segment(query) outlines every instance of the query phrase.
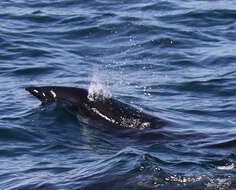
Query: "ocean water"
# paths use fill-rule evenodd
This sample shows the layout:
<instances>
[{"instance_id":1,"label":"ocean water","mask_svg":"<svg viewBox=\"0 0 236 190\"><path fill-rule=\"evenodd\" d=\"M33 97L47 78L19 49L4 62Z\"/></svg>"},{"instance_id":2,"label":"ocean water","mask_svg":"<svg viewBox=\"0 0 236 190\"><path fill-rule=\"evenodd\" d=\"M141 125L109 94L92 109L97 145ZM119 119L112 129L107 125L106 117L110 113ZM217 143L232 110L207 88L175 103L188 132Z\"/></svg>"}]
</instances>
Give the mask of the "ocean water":
<instances>
[{"instance_id":1,"label":"ocean water","mask_svg":"<svg viewBox=\"0 0 236 190\"><path fill-rule=\"evenodd\" d=\"M201 1L191 0L132 0L128 1L120 0L80 0L1 0L0 5L0 173L0 189L7 190L77 190L81 189L132 190L152 189L165 190L236 190L236 185L236 49L236 2L232 0ZM80 87L100 91L155 116L168 120L171 124L157 130L135 131L125 134L117 135L112 128L108 131L82 123L59 107L55 106L42 106L38 100L26 92L24 87L33 86L52 85Z\"/></svg>"}]
</instances>

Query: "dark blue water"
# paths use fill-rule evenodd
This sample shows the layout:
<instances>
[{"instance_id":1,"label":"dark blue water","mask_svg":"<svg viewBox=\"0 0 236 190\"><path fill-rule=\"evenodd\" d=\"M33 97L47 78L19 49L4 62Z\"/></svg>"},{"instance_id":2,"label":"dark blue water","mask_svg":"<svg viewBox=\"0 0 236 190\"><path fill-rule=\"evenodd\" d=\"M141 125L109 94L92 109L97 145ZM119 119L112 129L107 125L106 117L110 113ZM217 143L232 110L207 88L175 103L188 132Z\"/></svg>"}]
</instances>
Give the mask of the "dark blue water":
<instances>
[{"instance_id":1,"label":"dark blue water","mask_svg":"<svg viewBox=\"0 0 236 190\"><path fill-rule=\"evenodd\" d=\"M231 0L204 1L184 0L149 1L143 0L119 1L97 0L93 1L57 0L1 0L0 5L0 100L0 189L9 190L40 190L117 189L137 190L144 189L227 190L236 189L236 95L236 2ZM88 88L101 88L105 91L111 93L114 98L169 121L173 125L168 125L158 130L135 132L119 135L112 130L105 131L95 126L87 126L58 107L42 107L39 101L24 90L24 87L31 85L39 86L46 85L55 85ZM91 81L95 81L97 85L91 87Z\"/></svg>"}]
</instances>

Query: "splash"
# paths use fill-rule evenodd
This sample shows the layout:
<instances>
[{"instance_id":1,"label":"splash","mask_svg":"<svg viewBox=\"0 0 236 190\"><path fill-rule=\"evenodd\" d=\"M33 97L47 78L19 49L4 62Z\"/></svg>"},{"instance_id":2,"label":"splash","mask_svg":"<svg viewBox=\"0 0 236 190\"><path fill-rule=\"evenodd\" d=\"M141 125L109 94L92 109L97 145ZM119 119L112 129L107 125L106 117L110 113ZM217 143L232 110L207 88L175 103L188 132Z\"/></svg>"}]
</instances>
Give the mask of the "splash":
<instances>
[{"instance_id":1,"label":"splash","mask_svg":"<svg viewBox=\"0 0 236 190\"><path fill-rule=\"evenodd\" d=\"M101 81L97 75L93 75L93 76L90 83L88 90L88 98L90 101L94 101L98 99L111 98L112 94L111 93L108 89L108 85L110 84L106 83L101 82Z\"/></svg>"}]
</instances>

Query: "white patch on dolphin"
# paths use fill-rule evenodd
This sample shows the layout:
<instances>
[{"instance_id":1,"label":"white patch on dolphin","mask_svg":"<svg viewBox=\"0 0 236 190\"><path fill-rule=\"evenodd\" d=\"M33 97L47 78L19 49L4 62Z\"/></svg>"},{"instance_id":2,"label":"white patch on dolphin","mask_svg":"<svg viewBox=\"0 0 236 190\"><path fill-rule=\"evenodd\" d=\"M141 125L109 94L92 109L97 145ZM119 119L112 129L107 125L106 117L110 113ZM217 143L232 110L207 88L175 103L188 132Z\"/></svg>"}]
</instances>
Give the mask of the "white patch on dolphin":
<instances>
[{"instance_id":1,"label":"white patch on dolphin","mask_svg":"<svg viewBox=\"0 0 236 190\"><path fill-rule=\"evenodd\" d=\"M56 93L52 90L50 90L50 91L54 98L56 98Z\"/></svg>"},{"instance_id":2,"label":"white patch on dolphin","mask_svg":"<svg viewBox=\"0 0 236 190\"><path fill-rule=\"evenodd\" d=\"M109 121L113 123L115 123L117 122L113 119L111 119L99 112L96 108L92 108L92 112L93 111L99 115L100 116Z\"/></svg>"}]
</instances>

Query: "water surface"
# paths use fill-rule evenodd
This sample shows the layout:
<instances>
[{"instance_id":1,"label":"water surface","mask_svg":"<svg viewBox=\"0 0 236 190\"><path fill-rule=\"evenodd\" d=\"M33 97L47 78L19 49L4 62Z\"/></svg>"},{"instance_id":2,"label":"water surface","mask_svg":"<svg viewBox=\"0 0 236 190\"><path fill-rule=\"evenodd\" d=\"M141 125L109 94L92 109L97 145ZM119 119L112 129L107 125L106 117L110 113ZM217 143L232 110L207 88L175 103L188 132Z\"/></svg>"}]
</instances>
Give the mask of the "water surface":
<instances>
[{"instance_id":1,"label":"water surface","mask_svg":"<svg viewBox=\"0 0 236 190\"><path fill-rule=\"evenodd\" d=\"M81 189L156 189L186 189L227 190L236 188L236 132L235 128L236 76L236 36L235 31L236 5L235 1L199 1L189 0L147 1L143 0L119 1L98 0L94 1L52 0L27 1L23 0L2 0L0 4L0 96L1 100L0 113L0 160L1 164L0 175L0 187L7 190L44 189L52 190ZM172 124L155 131L145 131L119 135L113 131L105 131L95 126L87 126L58 107L42 107L38 101L23 89L27 86L57 85L89 88L94 80L106 93L111 93L112 97L141 109L153 115L169 120Z\"/></svg>"}]
</instances>

